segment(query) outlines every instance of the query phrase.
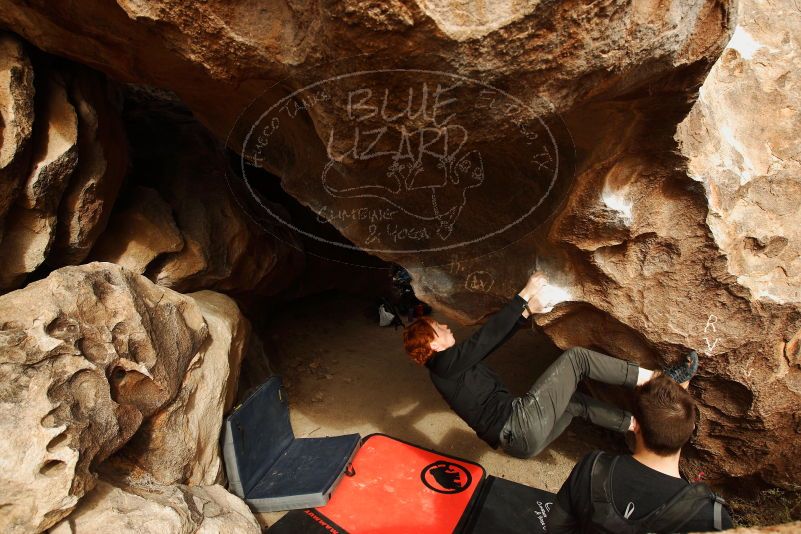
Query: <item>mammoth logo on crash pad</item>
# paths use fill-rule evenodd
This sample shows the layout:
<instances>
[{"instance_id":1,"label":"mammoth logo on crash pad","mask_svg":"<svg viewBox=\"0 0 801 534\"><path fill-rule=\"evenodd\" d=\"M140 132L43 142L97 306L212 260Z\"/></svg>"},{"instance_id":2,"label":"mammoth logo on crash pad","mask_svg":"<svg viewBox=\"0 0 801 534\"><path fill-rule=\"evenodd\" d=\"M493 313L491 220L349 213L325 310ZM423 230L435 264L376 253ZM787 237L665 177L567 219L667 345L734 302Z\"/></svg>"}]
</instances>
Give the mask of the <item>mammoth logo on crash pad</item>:
<instances>
[{"instance_id":1,"label":"mammoth logo on crash pad","mask_svg":"<svg viewBox=\"0 0 801 534\"><path fill-rule=\"evenodd\" d=\"M435 492L447 494L454 494L459 493L469 488L472 482L472 476L467 468L459 464L444 460L440 460L430 464L421 471L421 479L424 485Z\"/></svg>"}]
</instances>

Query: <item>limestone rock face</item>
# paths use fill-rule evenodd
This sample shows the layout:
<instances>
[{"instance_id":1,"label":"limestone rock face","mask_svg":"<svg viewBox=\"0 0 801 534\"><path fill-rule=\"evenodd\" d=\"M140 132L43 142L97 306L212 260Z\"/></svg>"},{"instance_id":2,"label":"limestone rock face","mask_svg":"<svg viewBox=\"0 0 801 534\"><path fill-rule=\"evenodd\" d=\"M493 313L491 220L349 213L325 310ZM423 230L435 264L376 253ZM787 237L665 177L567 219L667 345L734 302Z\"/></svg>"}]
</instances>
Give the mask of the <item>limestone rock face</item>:
<instances>
[{"instance_id":1,"label":"limestone rock face","mask_svg":"<svg viewBox=\"0 0 801 534\"><path fill-rule=\"evenodd\" d=\"M84 260L98 236L104 229L123 179L127 170L127 143L121 119L120 97L115 87L108 84L103 76L98 73L85 68L74 66L70 71L70 96L78 116L77 166L59 207L58 226L53 250L48 260L49 265L56 266L79 263Z\"/></svg>"},{"instance_id":2,"label":"limestone rock face","mask_svg":"<svg viewBox=\"0 0 801 534\"><path fill-rule=\"evenodd\" d=\"M177 485L173 486L149 485L145 487L127 486L123 484L114 484L101 480L92 492L84 498L73 514L50 530L54 534L89 534L101 532L160 534L166 533L185 534L215 534L219 533L258 534L260 529L252 513L244 502L218 485L200 486Z\"/></svg>"},{"instance_id":3,"label":"limestone rock face","mask_svg":"<svg viewBox=\"0 0 801 534\"><path fill-rule=\"evenodd\" d=\"M589 103L608 101L655 87L666 94L698 82L724 44L732 23L731 0L682 0L670 8L617 1L482 5L468 7L462 2L392 2L379 7L361 2L291 6L271 1L259 11L222 2L193 3L120 1L108 6L37 3L3 0L1 21L46 51L83 61L121 80L145 83L173 90L211 130L252 163L280 177L283 188L335 226L347 239L333 248L356 247L406 265L440 265L497 251L537 229L558 208L577 164L596 164L603 155L598 149L578 162L566 144L570 137L554 114L576 112ZM182 267L160 270L162 283L186 291L176 280L190 276L203 263L188 242ZM622 123L583 113L588 131ZM115 39L97 36L86 22L90 19L93 27L115 28ZM248 191L261 209L266 209L256 193ZM282 218L266 206L272 221Z\"/></svg>"},{"instance_id":4,"label":"limestone rock face","mask_svg":"<svg viewBox=\"0 0 801 534\"><path fill-rule=\"evenodd\" d=\"M743 312L727 310L729 318L714 311L718 333L709 337L711 341L719 337L722 345L714 349L718 359L728 364L728 383L714 387L712 382L700 386L703 398L718 409L707 412L706 439L699 439L698 449L717 455L737 444L749 445L748 457L764 461L768 466L762 476L776 482L799 481L801 473L794 449L801 438L801 333L798 328L801 303L801 227L799 223L801 190L798 134L801 118L798 106L801 83L801 19L796 5L789 1L774 5L758 0L741 2L737 27L728 45L707 78L689 116L679 126L676 137L687 160L688 175L703 186L708 208L703 221L712 236L711 245L720 255L720 269L747 308ZM748 476L748 467L731 462L732 474ZM742 329L737 323L756 324L764 329ZM733 333L726 322L732 322L736 329ZM744 423L748 432L739 432Z\"/></svg>"},{"instance_id":5,"label":"limestone rock face","mask_svg":"<svg viewBox=\"0 0 801 534\"><path fill-rule=\"evenodd\" d=\"M801 231L799 201L801 197L801 140L797 134L801 125L801 111L798 107L801 84L801 22L794 2L783 2L773 5L761 0L749 0L742 3L737 27L731 40L701 88L700 95L690 114L680 125L677 135L683 153L687 156L690 176L703 184L710 209L706 222L727 262L727 269L754 297L780 303L801 303Z\"/></svg>"},{"instance_id":6,"label":"limestone rock face","mask_svg":"<svg viewBox=\"0 0 801 534\"><path fill-rule=\"evenodd\" d=\"M31 169L9 213L0 251L0 287L8 288L18 286L26 275L43 263L50 250L55 233L59 203L77 164L78 121L75 109L69 99L65 80L59 73L51 71L43 75L37 83L38 94L36 110L37 119L32 142L34 146Z\"/></svg>"},{"instance_id":7,"label":"limestone rock face","mask_svg":"<svg viewBox=\"0 0 801 534\"><path fill-rule=\"evenodd\" d=\"M385 3L379 8L367 2L351 1L331 5L319 3L291 7L281 2L269 2L259 11L247 5L233 7L222 1L186 4L164 0L145 2L121 0L109 5L101 5L3 0L1 22L44 50L76 59L125 81L143 82L175 91L220 137L227 135L237 116L272 84L257 80L279 81L292 74L286 84L297 88L301 77L315 81L336 73L336 66L325 62L347 58L348 69L403 67L457 68L461 74L504 79L567 110L577 101L601 94L617 85L633 87L649 79L658 69L684 65L715 53L710 47L721 45L722 29L726 26L730 2L683 0L669 9L650 4L631 9L628 3L615 1L588 5L583 2L482 4L481 8L453 0ZM115 28L115 36L98 35L89 28L94 27ZM357 56L353 51L373 53Z\"/></svg>"},{"instance_id":8,"label":"limestone rock face","mask_svg":"<svg viewBox=\"0 0 801 534\"><path fill-rule=\"evenodd\" d=\"M65 267L22 289L0 296L0 430L1 500L0 530L4 532L42 531L67 515L94 485L93 469L125 443L136 432L143 420L174 400L179 391L187 367L207 338L208 330L198 305L190 298L152 284L149 280L112 264L94 263L76 267Z\"/></svg>"},{"instance_id":9,"label":"limestone rock face","mask_svg":"<svg viewBox=\"0 0 801 534\"><path fill-rule=\"evenodd\" d=\"M38 55L33 67L17 39L4 33L0 35L0 61L2 65L0 101L4 123L0 169L0 291L20 287L28 275L46 263L53 267L81 262L104 227L126 170L127 145L121 125L120 110L113 105L114 91L101 74L82 67Z\"/></svg>"},{"instance_id":10,"label":"limestone rock face","mask_svg":"<svg viewBox=\"0 0 801 534\"><path fill-rule=\"evenodd\" d=\"M0 150L0 241L2 241L5 218L27 169L30 155L28 148L33 128L34 102L33 68L21 42L9 33L0 33L0 116L2 123Z\"/></svg>"},{"instance_id":11,"label":"limestone rock face","mask_svg":"<svg viewBox=\"0 0 801 534\"><path fill-rule=\"evenodd\" d=\"M710 380L698 386L703 398L712 408L697 448L714 456L748 442L748 459L762 459L766 466L762 476L773 482L799 482L801 471L795 452L801 439L801 288L801 161L801 141L797 135L801 125L801 17L795 2L772 4L762 0L747 0L739 4L738 23L730 42L705 81L689 116L680 124L676 136L687 162L688 175L702 185L708 209L703 221L711 234L713 247L720 255L720 269L746 309L725 310L736 330L730 330L726 317L713 309L718 333L708 336L711 342L720 337L720 344L712 351L728 382ZM732 461L731 474L748 476L749 469Z\"/></svg>"},{"instance_id":12,"label":"limestone rock face","mask_svg":"<svg viewBox=\"0 0 801 534\"><path fill-rule=\"evenodd\" d=\"M223 416L232 406L236 395L240 364L249 342L250 325L233 300L221 294L209 291L188 294L198 305L208 326L209 336L187 368L185 377L175 400L147 420L139 431L120 453L109 468L116 473L127 475L130 480L153 481L162 484L210 485L221 482L223 477L222 462L219 445Z\"/></svg>"},{"instance_id":13,"label":"limestone rock face","mask_svg":"<svg viewBox=\"0 0 801 534\"><path fill-rule=\"evenodd\" d=\"M170 207L155 189L139 186L128 191L118 203L106 229L101 235L92 251L91 258L95 260L116 263L136 273L143 274L150 263L161 254L180 251L184 246L183 237L174 220Z\"/></svg>"}]
</instances>

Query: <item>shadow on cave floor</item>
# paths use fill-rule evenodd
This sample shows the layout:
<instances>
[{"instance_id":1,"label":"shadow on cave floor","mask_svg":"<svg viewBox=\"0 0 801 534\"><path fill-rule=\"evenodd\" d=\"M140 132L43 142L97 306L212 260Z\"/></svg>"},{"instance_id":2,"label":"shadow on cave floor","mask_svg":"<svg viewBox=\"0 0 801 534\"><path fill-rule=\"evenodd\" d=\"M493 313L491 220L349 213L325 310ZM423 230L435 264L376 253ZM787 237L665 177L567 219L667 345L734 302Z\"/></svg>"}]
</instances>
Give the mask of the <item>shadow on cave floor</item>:
<instances>
[{"instance_id":1,"label":"shadow on cave floor","mask_svg":"<svg viewBox=\"0 0 801 534\"><path fill-rule=\"evenodd\" d=\"M578 459L595 448L618 449L623 446L622 438L580 421L574 421L568 429L551 447L534 459L520 460L491 449L451 411L430 382L426 370L410 361L403 351L400 328L381 328L367 313L376 313L369 299L334 293L328 293L291 302L257 327L274 371L283 376L290 403L292 425L297 437L317 437L357 432L363 436L380 432L449 454L479 462L490 474L556 492ZM543 333L529 329L519 330L513 338L489 357L488 362L500 375L514 394L523 394L560 352ZM476 327L462 327L450 322L457 341L466 338ZM270 524L284 514L262 514L261 520Z\"/></svg>"}]
</instances>

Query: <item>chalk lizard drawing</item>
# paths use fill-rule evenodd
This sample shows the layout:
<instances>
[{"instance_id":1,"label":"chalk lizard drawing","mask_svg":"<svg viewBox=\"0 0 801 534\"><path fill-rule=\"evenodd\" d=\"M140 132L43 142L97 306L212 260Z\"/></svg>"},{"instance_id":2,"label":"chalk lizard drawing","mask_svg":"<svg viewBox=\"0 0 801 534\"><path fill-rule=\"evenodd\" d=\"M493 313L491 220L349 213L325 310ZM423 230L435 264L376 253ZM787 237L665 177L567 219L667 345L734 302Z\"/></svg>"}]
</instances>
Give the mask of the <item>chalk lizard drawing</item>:
<instances>
[{"instance_id":1,"label":"chalk lizard drawing","mask_svg":"<svg viewBox=\"0 0 801 534\"><path fill-rule=\"evenodd\" d=\"M422 153L416 160L409 155L394 154L387 166L384 180L388 185L375 183L349 187L337 183L346 183L347 179L342 173L342 164L335 159L330 159L322 171L321 181L324 188L331 196L342 198L380 198L406 214L422 221L437 221L437 235L444 241L450 236L457 220L467 202L467 191L481 185L485 180L483 160L480 151L472 150L458 157L459 153L433 158L424 158ZM434 164L424 164L425 159L436 159Z\"/></svg>"}]
</instances>

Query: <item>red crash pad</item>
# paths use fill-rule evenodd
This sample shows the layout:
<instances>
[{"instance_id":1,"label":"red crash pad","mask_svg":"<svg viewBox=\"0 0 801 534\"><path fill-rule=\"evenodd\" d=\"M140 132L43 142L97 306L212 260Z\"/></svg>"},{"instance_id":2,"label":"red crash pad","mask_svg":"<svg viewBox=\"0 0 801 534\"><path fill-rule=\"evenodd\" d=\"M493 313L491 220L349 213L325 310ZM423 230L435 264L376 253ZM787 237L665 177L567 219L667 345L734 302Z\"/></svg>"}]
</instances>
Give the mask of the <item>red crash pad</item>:
<instances>
[{"instance_id":1,"label":"red crash pad","mask_svg":"<svg viewBox=\"0 0 801 534\"><path fill-rule=\"evenodd\" d=\"M486 472L480 465L415 446L382 434L375 434L366 438L353 461L354 475L344 477L327 504L315 510L349 533L356 534L379 532L388 534L397 533L437 534L454 532L465 519L466 513Z\"/></svg>"}]
</instances>

